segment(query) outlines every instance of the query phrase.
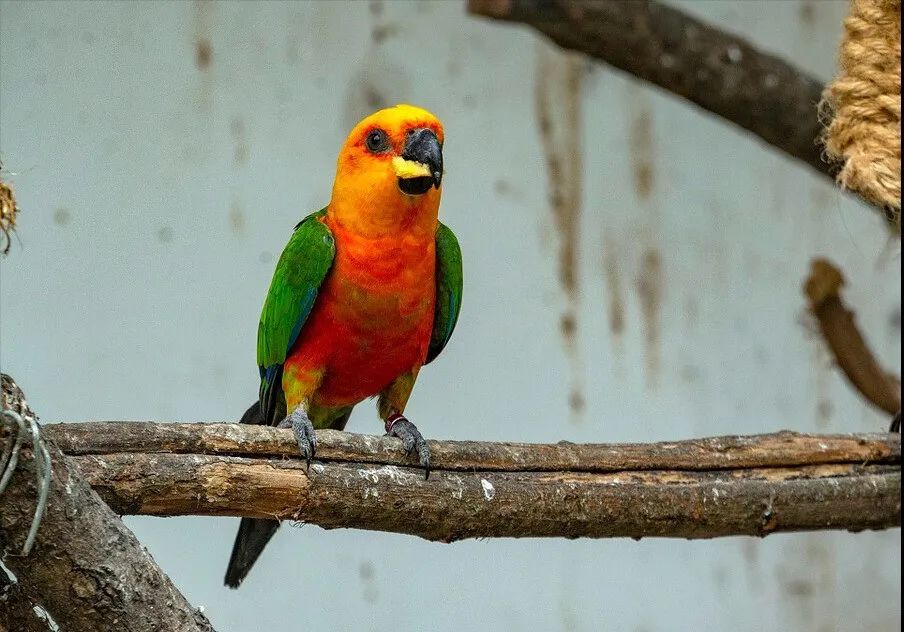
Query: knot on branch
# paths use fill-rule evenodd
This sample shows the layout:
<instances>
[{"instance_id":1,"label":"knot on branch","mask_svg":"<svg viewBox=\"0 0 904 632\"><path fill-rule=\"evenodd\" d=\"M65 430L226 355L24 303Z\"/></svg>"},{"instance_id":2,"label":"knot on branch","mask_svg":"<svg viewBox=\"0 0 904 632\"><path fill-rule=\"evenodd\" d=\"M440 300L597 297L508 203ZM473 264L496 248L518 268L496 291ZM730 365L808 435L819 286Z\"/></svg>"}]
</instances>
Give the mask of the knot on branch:
<instances>
[{"instance_id":1,"label":"knot on branch","mask_svg":"<svg viewBox=\"0 0 904 632\"><path fill-rule=\"evenodd\" d=\"M804 291L810 303L813 308L822 305L827 299L838 296L845 283L844 278L840 270L827 260L822 258L816 258L811 263L811 272L804 285Z\"/></svg>"}]
</instances>

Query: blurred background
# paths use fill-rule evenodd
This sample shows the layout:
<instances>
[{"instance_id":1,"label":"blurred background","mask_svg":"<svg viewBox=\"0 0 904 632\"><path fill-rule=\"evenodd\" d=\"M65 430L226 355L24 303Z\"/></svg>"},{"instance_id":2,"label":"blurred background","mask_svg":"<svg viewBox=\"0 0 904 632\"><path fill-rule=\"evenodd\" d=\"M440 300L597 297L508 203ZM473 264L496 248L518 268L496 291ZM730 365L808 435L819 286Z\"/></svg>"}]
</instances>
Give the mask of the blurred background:
<instances>
[{"instance_id":1,"label":"blurred background","mask_svg":"<svg viewBox=\"0 0 904 632\"><path fill-rule=\"evenodd\" d=\"M900 255L877 215L815 173L706 113L607 67L561 51L526 28L467 17L462 1L439 2L0 2L0 157L22 208L18 238L2 266L2 368L18 381L45 422L84 420L234 421L256 397L255 340L259 311L277 258L297 221L329 200L337 151L354 122L379 107L407 101L430 109L445 122L447 170L440 218L457 232L465 259L465 296L458 328L446 352L422 373L407 412L429 438L555 442L650 441L788 429L813 432L883 431L889 421L866 405L835 370L806 313L801 287L813 256L830 256L848 276L847 298L882 364L901 373ZM900 630L900 532L800 534L698 541L485 540L436 545L401 535L283 525L239 591L221 585L239 519L127 517L126 521L191 602L201 606L220 632L268 629L403 630ZM681 8L749 39L827 81L833 74L845 1L681 2ZM543 112L564 132L565 180L550 180L538 119ZM354 433L382 432L372 405L358 406L347 428ZM549 205L551 186L565 192L571 208L560 222ZM573 95L562 88L565 76L577 78Z\"/></svg>"}]
</instances>

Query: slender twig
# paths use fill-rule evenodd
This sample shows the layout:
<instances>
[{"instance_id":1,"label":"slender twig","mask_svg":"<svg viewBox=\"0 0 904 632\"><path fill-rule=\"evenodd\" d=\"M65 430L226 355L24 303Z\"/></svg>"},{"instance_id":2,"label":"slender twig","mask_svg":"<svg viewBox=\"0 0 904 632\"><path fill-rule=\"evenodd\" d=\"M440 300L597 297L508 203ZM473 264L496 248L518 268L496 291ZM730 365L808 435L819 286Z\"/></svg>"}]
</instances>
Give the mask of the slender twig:
<instances>
[{"instance_id":1,"label":"slender twig","mask_svg":"<svg viewBox=\"0 0 904 632\"><path fill-rule=\"evenodd\" d=\"M33 416L28 416L28 426L24 418L13 410L1 409L0 414L0 422L12 422L11 428L15 430L16 438L11 451L9 459L4 458L4 467L0 469L3 473L0 483L0 496L6 488L17 465L19 451L26 435L31 435L33 448L32 452L35 460L35 475L38 494L35 510L30 528L21 552L24 557L30 553L32 547L45 510L52 474L52 466L48 452L41 437L39 427L36 420Z\"/></svg>"},{"instance_id":2,"label":"slender twig","mask_svg":"<svg viewBox=\"0 0 904 632\"><path fill-rule=\"evenodd\" d=\"M0 495L4 492L16 468L21 447L26 437L24 421L18 414L14 413L8 417L16 425L10 427L10 433L9 442L10 447L8 457L5 448L4 455L2 473L0 477ZM2 410L3 418L13 411ZM5 429L0 425L0 431Z\"/></svg>"},{"instance_id":3,"label":"slender twig","mask_svg":"<svg viewBox=\"0 0 904 632\"><path fill-rule=\"evenodd\" d=\"M39 425L34 417L29 417L29 428L32 439L33 450L32 454L35 461L35 467L36 485L38 493L34 517L21 553L27 556L32 549L42 519L46 510L46 504L52 479L52 465L49 452L41 437ZM12 411L2 411L7 415L17 415Z\"/></svg>"},{"instance_id":4,"label":"slender twig","mask_svg":"<svg viewBox=\"0 0 904 632\"><path fill-rule=\"evenodd\" d=\"M817 321L822 335L838 366L851 384L869 402L892 416L901 410L901 387L899 378L881 368L855 323L855 313L845 305L840 293L845 282L841 271L827 259L815 259L811 264L811 271L804 285L804 292L808 300L810 311Z\"/></svg>"}]
</instances>

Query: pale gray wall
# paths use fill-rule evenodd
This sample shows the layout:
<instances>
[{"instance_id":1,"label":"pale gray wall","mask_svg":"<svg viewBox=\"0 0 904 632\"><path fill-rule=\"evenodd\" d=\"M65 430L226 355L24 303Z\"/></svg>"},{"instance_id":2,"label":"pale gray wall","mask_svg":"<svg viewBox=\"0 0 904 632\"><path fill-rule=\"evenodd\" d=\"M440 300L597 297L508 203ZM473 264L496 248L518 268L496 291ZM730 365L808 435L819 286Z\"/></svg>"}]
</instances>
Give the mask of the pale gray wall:
<instances>
[{"instance_id":1,"label":"pale gray wall","mask_svg":"<svg viewBox=\"0 0 904 632\"><path fill-rule=\"evenodd\" d=\"M453 342L423 374L408 411L426 435L436 438L541 441L644 441L788 429L829 432L881 430L886 424L843 383L805 321L800 287L812 256L829 254L849 275L847 294L880 358L900 371L900 257L876 217L818 176L705 113L591 62L570 62L526 28L496 25L464 16L462 2L255 4L0 2L0 152L22 205L20 244L2 264L2 366L20 382L44 419L235 420L256 395L255 340L258 313L276 258L298 219L328 200L337 150L351 124L379 104L407 101L432 109L445 122L447 175L441 216L459 235L466 263L464 308ZM271 629L602 630L900 630L900 531L737 538L709 542L500 540L438 545L396 535L284 527L238 593L220 584L238 520L179 518L126 520L193 603L202 604L220 631ZM683 2L682 7L741 33L823 78L831 77L845 4L833 2ZM547 99L554 125L581 138L570 184L583 200L577 230L576 354L564 347L558 324L568 302L558 283L559 236L547 199L548 180L538 128L537 99ZM558 69L579 63L583 86L574 104L557 91ZM370 405L355 412L350 431L376 433L381 429ZM587 404L583 412L569 410L569 391L578 390ZM610 327L611 309L624 310L621 334ZM199 42L209 42L209 65L197 66ZM650 173L650 192L636 182L640 170ZM640 287L655 290L645 313Z\"/></svg>"}]
</instances>

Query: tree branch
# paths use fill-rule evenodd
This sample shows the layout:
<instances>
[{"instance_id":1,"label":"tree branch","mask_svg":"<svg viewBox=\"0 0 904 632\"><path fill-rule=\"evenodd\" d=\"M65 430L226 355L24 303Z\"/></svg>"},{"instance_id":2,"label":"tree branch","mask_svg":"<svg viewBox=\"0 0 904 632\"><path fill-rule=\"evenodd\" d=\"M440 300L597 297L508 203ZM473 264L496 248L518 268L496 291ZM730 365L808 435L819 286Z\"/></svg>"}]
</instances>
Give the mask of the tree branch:
<instances>
[{"instance_id":1,"label":"tree branch","mask_svg":"<svg viewBox=\"0 0 904 632\"><path fill-rule=\"evenodd\" d=\"M54 445L49 445L53 475L46 511L31 552L26 556L19 554L32 521L37 494L34 472L35 462L30 450L23 448L15 471L0 501L0 546L4 564L16 574L19 584L28 597L46 609L63 630L122 631L148 632L161 630L208 631L213 629L204 616L190 606L118 517L94 492ZM19 389L8 376L2 375L3 390L0 402L23 416L32 415ZM8 439L0 427L0 440Z\"/></svg>"},{"instance_id":2,"label":"tree branch","mask_svg":"<svg viewBox=\"0 0 904 632\"><path fill-rule=\"evenodd\" d=\"M698 538L819 529L878 529L900 526L901 455L899 435L805 435L790 433L745 437L729 437L645 445L503 444L431 441L434 468L428 481L404 454L398 439L318 431L318 460L307 474L289 430L226 424L161 424L114 422L53 425L46 431L77 465L102 497L119 513L160 515L235 515L299 520L329 528L348 527L405 533L445 542L474 537L667 537Z\"/></svg>"},{"instance_id":3,"label":"tree branch","mask_svg":"<svg viewBox=\"0 0 904 632\"><path fill-rule=\"evenodd\" d=\"M25 592L21 585L7 576L6 572L0 569L0 632L50 632L51 628L47 620L35 612L36 605Z\"/></svg>"},{"instance_id":4,"label":"tree branch","mask_svg":"<svg viewBox=\"0 0 904 632\"><path fill-rule=\"evenodd\" d=\"M767 143L833 179L838 168L822 159L822 127L817 115L817 106L823 93L823 83L777 57L760 51L743 38L727 33L654 0L468 0L468 11L476 15L529 25L562 47L587 54L683 98L758 136Z\"/></svg>"},{"instance_id":5,"label":"tree branch","mask_svg":"<svg viewBox=\"0 0 904 632\"><path fill-rule=\"evenodd\" d=\"M845 282L840 270L826 259L814 259L811 265L811 271L804 286L804 292L808 299L810 311L818 322L821 333L838 366L849 381L864 398L878 408L892 415L901 411L901 387L899 378L883 370L875 358L856 325L854 313L846 307L839 293Z\"/></svg>"}]
</instances>

